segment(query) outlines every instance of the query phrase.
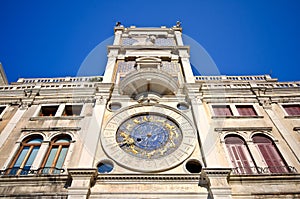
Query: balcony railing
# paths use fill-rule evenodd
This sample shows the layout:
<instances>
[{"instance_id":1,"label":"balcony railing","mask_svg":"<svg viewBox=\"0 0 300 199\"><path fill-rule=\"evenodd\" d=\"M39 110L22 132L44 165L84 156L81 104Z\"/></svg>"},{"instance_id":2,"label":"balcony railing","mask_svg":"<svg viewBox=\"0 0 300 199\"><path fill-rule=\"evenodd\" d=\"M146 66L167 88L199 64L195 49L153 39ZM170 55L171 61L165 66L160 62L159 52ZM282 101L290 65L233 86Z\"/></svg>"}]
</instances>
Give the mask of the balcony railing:
<instances>
[{"instance_id":1,"label":"balcony railing","mask_svg":"<svg viewBox=\"0 0 300 199\"><path fill-rule=\"evenodd\" d=\"M38 169L37 168L37 173L40 174L49 174L58 175L65 172L65 169L53 167L43 167Z\"/></svg>"},{"instance_id":2,"label":"balcony railing","mask_svg":"<svg viewBox=\"0 0 300 199\"><path fill-rule=\"evenodd\" d=\"M238 175L243 175L260 174L276 174L293 173L297 173L297 171L295 167L291 166L281 166L263 167L256 167L252 166L254 167L238 167L232 168L232 173Z\"/></svg>"},{"instance_id":3,"label":"balcony railing","mask_svg":"<svg viewBox=\"0 0 300 199\"><path fill-rule=\"evenodd\" d=\"M66 170L62 168L50 167L44 167L37 169L32 169L24 168L15 167L11 168L8 168L4 170L0 170L0 175L3 176L17 176L34 175L59 175L64 173L65 171Z\"/></svg>"},{"instance_id":4,"label":"balcony railing","mask_svg":"<svg viewBox=\"0 0 300 199\"><path fill-rule=\"evenodd\" d=\"M236 167L232 169L232 173L235 174L257 174L262 173L262 168L258 167Z\"/></svg>"}]
</instances>

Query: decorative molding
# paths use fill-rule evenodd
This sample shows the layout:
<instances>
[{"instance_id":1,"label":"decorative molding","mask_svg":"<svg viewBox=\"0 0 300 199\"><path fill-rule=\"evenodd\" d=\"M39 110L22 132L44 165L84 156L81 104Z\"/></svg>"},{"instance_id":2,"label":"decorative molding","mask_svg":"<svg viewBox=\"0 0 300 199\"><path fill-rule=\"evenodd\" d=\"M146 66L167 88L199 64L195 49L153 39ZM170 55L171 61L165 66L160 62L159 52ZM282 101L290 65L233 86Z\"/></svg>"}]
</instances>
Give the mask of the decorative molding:
<instances>
[{"instance_id":1,"label":"decorative molding","mask_svg":"<svg viewBox=\"0 0 300 199\"><path fill-rule=\"evenodd\" d=\"M202 171L206 176L223 177L229 176L230 173L232 169L230 168L203 168Z\"/></svg>"},{"instance_id":2,"label":"decorative molding","mask_svg":"<svg viewBox=\"0 0 300 199\"><path fill-rule=\"evenodd\" d=\"M219 131L217 132L224 131L272 131L272 127L226 127L222 128L215 128L215 131Z\"/></svg>"},{"instance_id":3,"label":"decorative molding","mask_svg":"<svg viewBox=\"0 0 300 199\"><path fill-rule=\"evenodd\" d=\"M263 118L265 117L258 115L254 115L256 116L214 116L210 117L213 119L226 118L236 119L240 119L245 118L245 119L258 118Z\"/></svg>"},{"instance_id":4,"label":"decorative molding","mask_svg":"<svg viewBox=\"0 0 300 199\"><path fill-rule=\"evenodd\" d=\"M87 176L96 177L98 173L97 174L97 169L93 168L68 168L67 170L69 175L72 177L79 176L79 177L83 177Z\"/></svg>"},{"instance_id":5,"label":"decorative molding","mask_svg":"<svg viewBox=\"0 0 300 199\"><path fill-rule=\"evenodd\" d=\"M84 116L57 116L59 117L53 116L39 116L35 117L30 117L30 121L48 120L79 120L84 118Z\"/></svg>"},{"instance_id":6,"label":"decorative molding","mask_svg":"<svg viewBox=\"0 0 300 199\"><path fill-rule=\"evenodd\" d=\"M23 127L25 128L21 128L22 133L23 132L26 131L78 131L82 128L80 127L56 127L40 128L29 128Z\"/></svg>"},{"instance_id":7,"label":"decorative molding","mask_svg":"<svg viewBox=\"0 0 300 199\"><path fill-rule=\"evenodd\" d=\"M232 182L236 181L241 182L247 183L248 182L253 182L253 181L264 184L268 182L274 182L279 183L277 182L285 183L283 182L291 183L295 183L296 181L300 182L300 174L298 173L287 173L283 174L265 174L247 175L230 175L229 177L229 181Z\"/></svg>"},{"instance_id":8,"label":"decorative molding","mask_svg":"<svg viewBox=\"0 0 300 199\"><path fill-rule=\"evenodd\" d=\"M201 178L200 173L198 174L158 174L160 175L152 174L125 174L99 174L97 178L97 181L107 181L112 182L110 181L121 182L126 182L130 181L130 182L134 181L139 182L143 181L148 182L194 182L198 182Z\"/></svg>"}]
</instances>

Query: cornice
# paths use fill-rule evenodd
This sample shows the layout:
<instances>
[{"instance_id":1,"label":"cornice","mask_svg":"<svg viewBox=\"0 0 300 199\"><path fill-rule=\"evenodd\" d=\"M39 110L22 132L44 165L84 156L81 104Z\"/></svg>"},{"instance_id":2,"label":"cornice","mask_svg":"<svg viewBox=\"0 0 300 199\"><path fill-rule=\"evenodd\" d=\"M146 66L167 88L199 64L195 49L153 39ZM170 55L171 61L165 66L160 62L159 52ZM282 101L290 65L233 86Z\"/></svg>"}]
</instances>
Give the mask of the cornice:
<instances>
[{"instance_id":1,"label":"cornice","mask_svg":"<svg viewBox=\"0 0 300 199\"><path fill-rule=\"evenodd\" d=\"M25 128L21 128L21 131L24 131L22 132L27 131L78 131L82 128L80 127L55 127L39 128L29 128L23 127Z\"/></svg>"},{"instance_id":2,"label":"cornice","mask_svg":"<svg viewBox=\"0 0 300 199\"><path fill-rule=\"evenodd\" d=\"M97 181L114 182L124 182L128 181L133 182L133 181L140 182L177 182L175 183L191 182L198 183L201 179L201 175L200 173L198 174L98 174Z\"/></svg>"},{"instance_id":3,"label":"cornice","mask_svg":"<svg viewBox=\"0 0 300 199\"><path fill-rule=\"evenodd\" d=\"M225 127L223 128L215 128L215 131L221 132L222 131L272 131L272 127Z\"/></svg>"}]
</instances>

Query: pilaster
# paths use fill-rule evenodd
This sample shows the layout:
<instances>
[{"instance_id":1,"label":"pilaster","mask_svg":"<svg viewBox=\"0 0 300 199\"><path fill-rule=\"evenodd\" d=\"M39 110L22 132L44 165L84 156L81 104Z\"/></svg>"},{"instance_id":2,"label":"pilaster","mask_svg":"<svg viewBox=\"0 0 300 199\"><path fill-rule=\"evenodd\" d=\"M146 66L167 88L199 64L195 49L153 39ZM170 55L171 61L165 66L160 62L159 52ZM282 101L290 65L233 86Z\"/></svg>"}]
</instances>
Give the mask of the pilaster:
<instances>
[{"instance_id":1,"label":"pilaster","mask_svg":"<svg viewBox=\"0 0 300 199\"><path fill-rule=\"evenodd\" d=\"M208 188L211 198L216 199L230 199L232 198L232 194L231 189L228 183L228 178L231 171L230 169L224 168L216 168L212 169L208 168L206 168L202 170L203 173L206 177L208 181Z\"/></svg>"},{"instance_id":2,"label":"pilaster","mask_svg":"<svg viewBox=\"0 0 300 199\"><path fill-rule=\"evenodd\" d=\"M90 189L93 184L94 184L97 177L97 171L96 169L92 169L86 168L88 169L82 168L69 168L68 170L69 176L72 180L71 186L68 189L68 199L86 199L89 197L90 193Z\"/></svg>"},{"instance_id":3,"label":"pilaster","mask_svg":"<svg viewBox=\"0 0 300 199\"><path fill-rule=\"evenodd\" d=\"M182 66L184 73L186 83L195 83L195 78L192 71L191 65L189 59L189 54L187 50L179 50L179 55L181 60Z\"/></svg>"},{"instance_id":4,"label":"pilaster","mask_svg":"<svg viewBox=\"0 0 300 199\"><path fill-rule=\"evenodd\" d=\"M112 84L106 84L98 88L98 92L95 97L96 99L94 107L92 116L88 122L87 126L83 129L80 135L81 138L83 143L82 144L82 150L78 164L79 167L86 168L90 168L96 166L94 165L93 165L96 154L96 152L98 144L100 137L102 125L102 122L106 108L107 100L108 100L110 96L110 92Z\"/></svg>"},{"instance_id":5,"label":"pilaster","mask_svg":"<svg viewBox=\"0 0 300 199\"><path fill-rule=\"evenodd\" d=\"M16 126L23 115L27 109L25 108L19 108L12 118L11 119L3 130L0 135L0 148L1 148L13 130Z\"/></svg>"},{"instance_id":6,"label":"pilaster","mask_svg":"<svg viewBox=\"0 0 300 199\"><path fill-rule=\"evenodd\" d=\"M103 78L103 83L111 83L115 80L114 79L115 66L118 54L118 49L110 49L108 56L108 58L105 71Z\"/></svg>"},{"instance_id":7,"label":"pilaster","mask_svg":"<svg viewBox=\"0 0 300 199\"><path fill-rule=\"evenodd\" d=\"M220 154L216 145L219 140L218 133L214 129L211 123L210 119L206 113L205 106L203 102L203 97L199 90L199 85L191 84L187 84L187 94L191 102L191 107L193 114L194 119L198 134L200 142L200 146L202 150L203 161L204 161L206 167L217 168L225 166L223 161L219 154Z\"/></svg>"}]
</instances>

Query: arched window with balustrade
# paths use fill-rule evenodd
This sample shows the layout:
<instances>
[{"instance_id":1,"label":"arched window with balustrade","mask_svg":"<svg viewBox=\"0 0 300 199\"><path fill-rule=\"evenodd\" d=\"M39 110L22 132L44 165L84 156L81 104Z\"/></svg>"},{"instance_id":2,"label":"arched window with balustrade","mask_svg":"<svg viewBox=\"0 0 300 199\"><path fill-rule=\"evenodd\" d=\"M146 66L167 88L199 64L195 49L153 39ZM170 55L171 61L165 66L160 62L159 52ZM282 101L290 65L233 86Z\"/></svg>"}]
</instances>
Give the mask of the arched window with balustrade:
<instances>
[{"instance_id":1,"label":"arched window with balustrade","mask_svg":"<svg viewBox=\"0 0 300 199\"><path fill-rule=\"evenodd\" d=\"M43 141L43 137L40 135L34 135L25 139L21 142L20 147L13 159L6 173L8 175L26 175L30 173L30 169Z\"/></svg>"},{"instance_id":2,"label":"arched window with balustrade","mask_svg":"<svg viewBox=\"0 0 300 199\"><path fill-rule=\"evenodd\" d=\"M64 171L62 167L64 162L70 145L71 139L72 138L68 135L60 135L55 137L55 138L51 140L49 148L46 154L46 156L42 164L41 171L39 171L43 174L59 174Z\"/></svg>"},{"instance_id":3,"label":"arched window with balustrade","mask_svg":"<svg viewBox=\"0 0 300 199\"><path fill-rule=\"evenodd\" d=\"M258 149L260 153L263 158L264 163L268 166L268 171L264 171L266 172L275 173L288 173L289 171L287 166L285 162L274 143L270 138L266 136L261 134L257 134L252 137L254 143Z\"/></svg>"},{"instance_id":4,"label":"arched window with balustrade","mask_svg":"<svg viewBox=\"0 0 300 199\"><path fill-rule=\"evenodd\" d=\"M257 169L252 158L248 148L244 140L244 139L239 136L235 135L229 135L225 137L225 141L226 147L233 167L233 173L238 174L248 174L257 173Z\"/></svg>"}]
</instances>

